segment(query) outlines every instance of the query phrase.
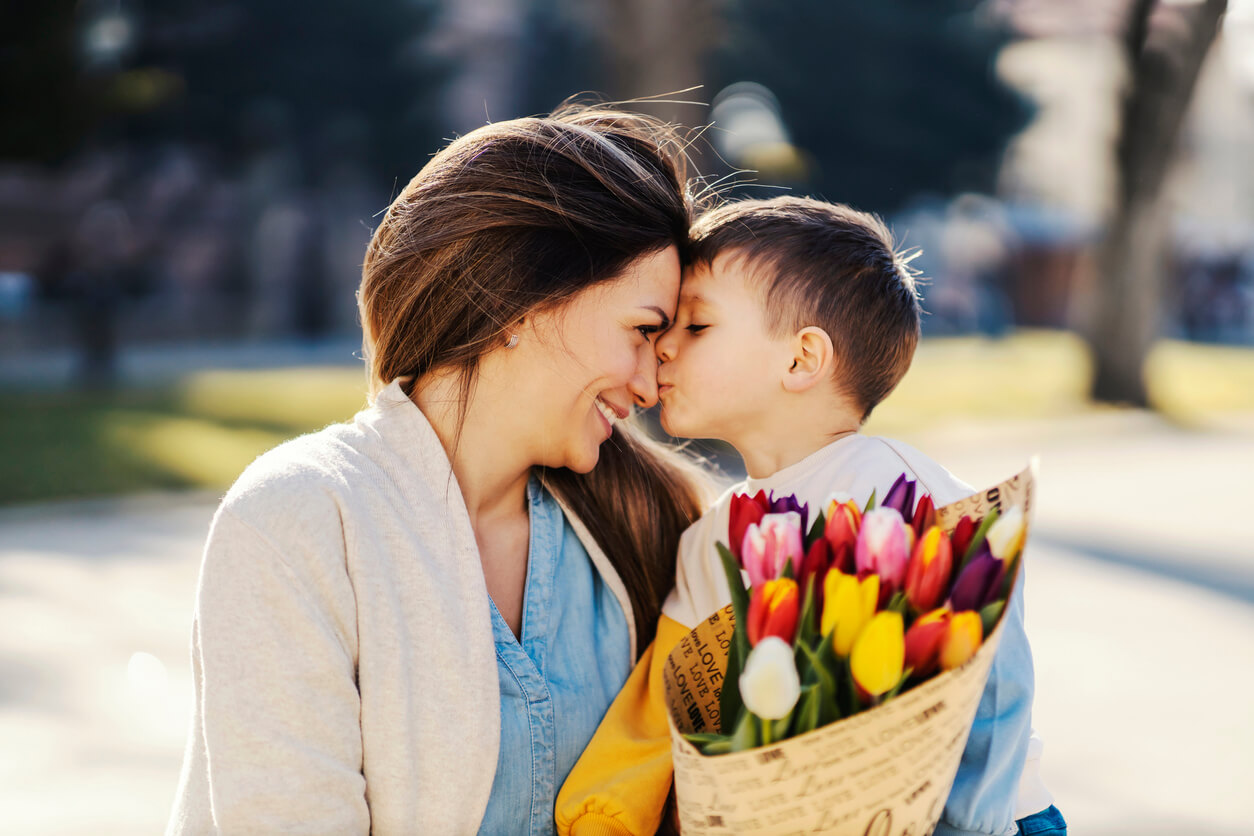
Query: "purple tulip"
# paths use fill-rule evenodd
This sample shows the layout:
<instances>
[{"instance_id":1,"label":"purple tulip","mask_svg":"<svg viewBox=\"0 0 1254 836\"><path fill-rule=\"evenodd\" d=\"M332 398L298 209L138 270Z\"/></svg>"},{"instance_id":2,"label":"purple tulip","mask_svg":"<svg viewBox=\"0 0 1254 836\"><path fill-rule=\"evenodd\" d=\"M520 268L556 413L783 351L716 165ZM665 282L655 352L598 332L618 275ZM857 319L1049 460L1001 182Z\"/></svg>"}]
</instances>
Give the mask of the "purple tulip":
<instances>
[{"instance_id":1,"label":"purple tulip","mask_svg":"<svg viewBox=\"0 0 1254 836\"><path fill-rule=\"evenodd\" d=\"M913 517L916 486L916 481L907 479L904 473L894 483L880 506L896 509L904 518L909 519Z\"/></svg>"},{"instance_id":2,"label":"purple tulip","mask_svg":"<svg viewBox=\"0 0 1254 836\"><path fill-rule=\"evenodd\" d=\"M1005 569L1003 561L992 556L986 545L982 545L975 555L962 570L954 583L950 596L950 603L955 612L979 610L995 599L999 592Z\"/></svg>"},{"instance_id":3,"label":"purple tulip","mask_svg":"<svg viewBox=\"0 0 1254 836\"><path fill-rule=\"evenodd\" d=\"M794 512L799 515L801 531L804 538L808 531L808 504L800 504L794 494L778 498L774 498L773 491L768 500L770 507L769 513L781 513Z\"/></svg>"}]
</instances>

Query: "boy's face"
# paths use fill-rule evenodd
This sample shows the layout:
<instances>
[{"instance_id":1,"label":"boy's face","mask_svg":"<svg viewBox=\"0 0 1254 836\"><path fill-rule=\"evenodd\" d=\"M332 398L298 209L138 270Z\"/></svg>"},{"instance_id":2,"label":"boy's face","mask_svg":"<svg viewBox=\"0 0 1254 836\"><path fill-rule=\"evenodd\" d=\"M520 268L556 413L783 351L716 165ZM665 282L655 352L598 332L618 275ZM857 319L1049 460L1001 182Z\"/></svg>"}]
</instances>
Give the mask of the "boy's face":
<instances>
[{"instance_id":1,"label":"boy's face","mask_svg":"<svg viewBox=\"0 0 1254 836\"><path fill-rule=\"evenodd\" d=\"M661 422L667 432L678 437L721 439L732 443L770 428L764 426L772 408L783 395L782 379L791 364L792 348L788 337L774 338L767 333L760 290L749 282L746 262L732 253L722 253L709 265L698 265L685 271L674 325L657 340L659 398L662 405Z\"/></svg>"}]
</instances>

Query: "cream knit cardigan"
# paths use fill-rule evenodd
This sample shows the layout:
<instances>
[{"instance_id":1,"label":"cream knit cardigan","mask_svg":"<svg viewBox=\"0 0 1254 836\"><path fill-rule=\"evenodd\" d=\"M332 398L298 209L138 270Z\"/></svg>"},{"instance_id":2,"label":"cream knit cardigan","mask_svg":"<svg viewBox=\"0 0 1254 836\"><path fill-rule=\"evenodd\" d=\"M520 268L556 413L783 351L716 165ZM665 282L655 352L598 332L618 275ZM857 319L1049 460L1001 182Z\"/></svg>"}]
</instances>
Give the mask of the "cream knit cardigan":
<instances>
[{"instance_id":1,"label":"cream knit cardigan","mask_svg":"<svg viewBox=\"0 0 1254 836\"><path fill-rule=\"evenodd\" d=\"M477 831L491 791L499 749L499 685L488 597L473 530L445 451L427 420L395 381L353 420L288 442L258 458L229 491L213 520L203 559L192 630L195 709L169 833L468 834ZM627 616L633 661L637 649L633 615L624 585L585 527L565 508L567 518Z\"/></svg>"}]
</instances>

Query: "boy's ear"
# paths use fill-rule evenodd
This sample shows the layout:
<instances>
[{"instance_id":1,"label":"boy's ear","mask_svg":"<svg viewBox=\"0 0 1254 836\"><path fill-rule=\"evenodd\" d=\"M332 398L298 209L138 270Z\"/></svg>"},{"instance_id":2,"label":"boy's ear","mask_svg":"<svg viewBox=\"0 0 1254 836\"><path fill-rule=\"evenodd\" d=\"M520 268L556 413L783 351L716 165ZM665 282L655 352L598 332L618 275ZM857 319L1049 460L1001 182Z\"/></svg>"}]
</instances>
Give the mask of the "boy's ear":
<instances>
[{"instance_id":1,"label":"boy's ear","mask_svg":"<svg viewBox=\"0 0 1254 836\"><path fill-rule=\"evenodd\" d=\"M805 392L821 382L830 380L835 356L833 344L830 337L825 330L811 325L799 330L792 340L793 356L791 366L784 376L783 385L786 391L797 393Z\"/></svg>"}]
</instances>

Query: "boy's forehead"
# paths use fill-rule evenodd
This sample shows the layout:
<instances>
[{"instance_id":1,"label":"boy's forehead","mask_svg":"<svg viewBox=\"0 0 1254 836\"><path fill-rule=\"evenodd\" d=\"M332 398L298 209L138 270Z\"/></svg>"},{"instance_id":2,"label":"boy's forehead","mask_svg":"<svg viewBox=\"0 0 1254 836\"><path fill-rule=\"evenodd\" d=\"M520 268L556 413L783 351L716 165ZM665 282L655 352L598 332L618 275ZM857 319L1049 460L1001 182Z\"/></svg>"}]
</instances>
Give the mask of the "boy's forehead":
<instances>
[{"instance_id":1,"label":"boy's forehead","mask_svg":"<svg viewBox=\"0 0 1254 836\"><path fill-rule=\"evenodd\" d=\"M745 272L747 267L746 260L733 253L724 253L717 256L712 263L698 263L685 268L680 289L680 302L692 304L713 302L748 290Z\"/></svg>"}]
</instances>

